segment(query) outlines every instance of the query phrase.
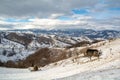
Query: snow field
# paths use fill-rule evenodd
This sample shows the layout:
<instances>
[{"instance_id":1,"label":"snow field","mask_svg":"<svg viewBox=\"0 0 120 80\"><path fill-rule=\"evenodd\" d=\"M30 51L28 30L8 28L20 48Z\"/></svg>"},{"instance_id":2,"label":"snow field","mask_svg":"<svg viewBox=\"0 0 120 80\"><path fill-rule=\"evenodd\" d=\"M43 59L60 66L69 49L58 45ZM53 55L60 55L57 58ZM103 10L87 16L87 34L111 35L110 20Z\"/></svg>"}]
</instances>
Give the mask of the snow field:
<instances>
[{"instance_id":1,"label":"snow field","mask_svg":"<svg viewBox=\"0 0 120 80\"><path fill-rule=\"evenodd\" d=\"M82 57L78 58L77 62L73 63L72 58L71 58L57 62L57 64L53 63L41 68L41 70L35 72L31 72L27 69L23 69L5 68L0 68L0 80L52 80L50 79L57 80L120 80L120 44L120 39L117 39L109 43L108 41L105 45L102 45L97 48L100 49L101 49L103 53L100 59L101 60L95 60L97 59L93 57L91 62L89 59L90 58L86 58ZM112 48L111 52L110 53L110 48Z\"/></svg>"}]
</instances>

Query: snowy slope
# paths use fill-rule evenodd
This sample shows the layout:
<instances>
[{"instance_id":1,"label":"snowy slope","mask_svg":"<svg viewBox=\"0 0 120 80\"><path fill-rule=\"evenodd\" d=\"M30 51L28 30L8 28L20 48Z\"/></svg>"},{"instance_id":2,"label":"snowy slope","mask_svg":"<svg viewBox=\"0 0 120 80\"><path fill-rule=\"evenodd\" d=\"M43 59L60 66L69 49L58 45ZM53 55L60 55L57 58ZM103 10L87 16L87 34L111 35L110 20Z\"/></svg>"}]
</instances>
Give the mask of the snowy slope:
<instances>
[{"instance_id":1,"label":"snowy slope","mask_svg":"<svg viewBox=\"0 0 120 80\"><path fill-rule=\"evenodd\" d=\"M4 68L0 68L0 80L52 80L50 79L59 80L120 80L120 47L120 39L117 39L109 43L108 41L106 44L99 47L97 48L100 49L101 49L103 53L100 60L93 60L97 58L92 58L93 61L89 61L89 58L82 57L80 56L74 64L72 61L72 59L75 57L71 58L57 62L57 64L55 63L53 63L42 68L41 69L41 70L35 72L31 72L27 69L22 69ZM110 53L110 48L112 48L111 52ZM97 45L99 45L98 43Z\"/></svg>"},{"instance_id":2,"label":"snowy slope","mask_svg":"<svg viewBox=\"0 0 120 80\"><path fill-rule=\"evenodd\" d=\"M16 42L8 40L8 39L3 38L2 43L1 45L0 43L0 61L5 62L7 62L9 60L17 61L17 60L26 58L27 56L35 52L35 50L28 50L24 48L24 46ZM12 56L7 56L7 54L5 55L3 55L3 50L8 50L6 51L12 52L12 50L13 46L15 50L14 50L16 54ZM10 54L9 52L8 54Z\"/></svg>"},{"instance_id":3,"label":"snowy slope","mask_svg":"<svg viewBox=\"0 0 120 80\"><path fill-rule=\"evenodd\" d=\"M71 45L85 40L88 41L93 41L88 38L84 36L80 37L76 37L64 36L65 35L59 36L54 35L40 34L33 34L32 32L30 35L28 31L28 33L24 33L17 31L19 32L14 32L14 31L12 32L8 31L10 32L5 31L7 32L0 33L0 61L2 62L6 62L10 60L15 61L22 60L24 59L31 54L35 53L37 50L38 49L47 47L50 48L63 48L68 46L72 46ZM16 54L13 55L11 54L13 51L12 50L14 47L14 51ZM7 51L7 54L6 52L4 56L4 51ZM12 56L8 56L8 55L12 55Z\"/></svg>"}]
</instances>

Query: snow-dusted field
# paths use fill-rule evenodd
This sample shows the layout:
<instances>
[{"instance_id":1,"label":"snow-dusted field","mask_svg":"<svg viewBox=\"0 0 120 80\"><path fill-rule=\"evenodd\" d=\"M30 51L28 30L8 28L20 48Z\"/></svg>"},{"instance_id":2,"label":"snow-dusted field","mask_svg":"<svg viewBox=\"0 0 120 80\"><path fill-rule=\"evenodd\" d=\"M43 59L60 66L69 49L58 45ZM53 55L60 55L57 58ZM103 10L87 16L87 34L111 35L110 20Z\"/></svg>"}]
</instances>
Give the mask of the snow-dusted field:
<instances>
[{"instance_id":1,"label":"snow-dusted field","mask_svg":"<svg viewBox=\"0 0 120 80\"><path fill-rule=\"evenodd\" d=\"M84 58L82 57L77 60L77 62L73 63L71 59L73 58L71 58L61 61L58 62L56 66L54 63L53 63L42 68L41 69L41 70L35 72L31 72L27 69L23 69L5 68L0 68L0 80L52 80L50 79L57 80L120 80L120 39L118 39L109 43L108 41L106 44L99 47L97 48L100 49L101 49L103 53L100 60L97 60L89 61L89 58ZM94 57L93 59L95 59ZM80 64L77 64L78 63Z\"/></svg>"}]
</instances>

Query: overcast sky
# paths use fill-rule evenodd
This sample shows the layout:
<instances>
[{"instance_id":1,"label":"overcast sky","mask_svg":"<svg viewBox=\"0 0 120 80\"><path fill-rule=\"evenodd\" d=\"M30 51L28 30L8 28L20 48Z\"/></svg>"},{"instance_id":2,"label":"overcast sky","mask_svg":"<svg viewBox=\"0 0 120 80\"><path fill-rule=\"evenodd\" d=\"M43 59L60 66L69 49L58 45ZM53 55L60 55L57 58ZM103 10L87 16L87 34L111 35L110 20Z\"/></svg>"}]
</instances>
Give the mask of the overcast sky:
<instances>
[{"instance_id":1,"label":"overcast sky","mask_svg":"<svg viewBox=\"0 0 120 80\"><path fill-rule=\"evenodd\" d=\"M19 29L30 29L34 28L45 29L56 29L73 28L75 29L79 28L94 29L98 30L109 29L120 30L120 0L0 0L0 30Z\"/></svg>"}]
</instances>

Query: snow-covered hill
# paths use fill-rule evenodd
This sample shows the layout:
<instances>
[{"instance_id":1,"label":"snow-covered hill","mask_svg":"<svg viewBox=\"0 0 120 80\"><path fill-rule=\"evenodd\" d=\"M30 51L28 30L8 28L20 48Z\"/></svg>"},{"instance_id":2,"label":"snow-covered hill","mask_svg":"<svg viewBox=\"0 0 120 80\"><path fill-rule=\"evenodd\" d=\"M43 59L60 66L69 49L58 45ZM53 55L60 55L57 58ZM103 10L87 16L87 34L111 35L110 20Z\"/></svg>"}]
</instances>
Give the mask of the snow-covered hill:
<instances>
[{"instance_id":1,"label":"snow-covered hill","mask_svg":"<svg viewBox=\"0 0 120 80\"><path fill-rule=\"evenodd\" d=\"M50 79L57 80L120 80L120 47L120 39L118 39L114 40L109 42L109 41L102 42L106 44L102 44L101 46L101 43L94 44L94 47L96 44L96 48L103 50L101 51L103 52L101 58L100 56L100 60L95 60L97 59L93 57L91 62L88 57L82 57L82 54L79 55L75 61L76 62L73 62L73 58L74 60L76 56L70 58L65 60L59 61L60 62L50 64L45 66L46 67L41 67L39 71L34 72L30 72L28 69L24 69L6 68L0 68L0 80L52 80ZM80 49L82 48L77 48Z\"/></svg>"},{"instance_id":2,"label":"snow-covered hill","mask_svg":"<svg viewBox=\"0 0 120 80\"><path fill-rule=\"evenodd\" d=\"M66 36L62 35L64 36L50 35L52 34L47 35L49 34L39 34L29 33L13 32L1 32L0 35L0 61L5 62L6 62L10 60L14 61L18 61L24 59L31 54L35 53L38 49L47 47L50 48L63 48L69 46L70 46L79 42L84 41L93 41L87 37L83 36L76 37Z\"/></svg>"}]
</instances>

